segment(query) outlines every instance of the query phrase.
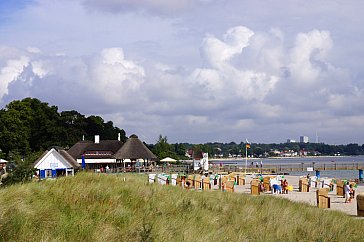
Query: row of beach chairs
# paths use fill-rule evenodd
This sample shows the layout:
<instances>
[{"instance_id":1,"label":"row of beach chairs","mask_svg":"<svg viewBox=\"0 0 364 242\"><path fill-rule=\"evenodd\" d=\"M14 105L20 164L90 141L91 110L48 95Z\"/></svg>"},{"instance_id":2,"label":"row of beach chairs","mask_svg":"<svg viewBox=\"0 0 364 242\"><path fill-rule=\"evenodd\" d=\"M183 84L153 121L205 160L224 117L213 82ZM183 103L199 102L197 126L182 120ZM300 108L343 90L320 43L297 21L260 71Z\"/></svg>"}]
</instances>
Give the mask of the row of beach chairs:
<instances>
[{"instance_id":1,"label":"row of beach chairs","mask_svg":"<svg viewBox=\"0 0 364 242\"><path fill-rule=\"evenodd\" d=\"M205 176L200 175L166 174L148 174L148 183L157 183L162 185L166 185L181 186L184 188L189 189L203 190L218 189L229 192L234 192L234 185L245 185L245 178L243 175L236 173L232 173L228 174L220 174Z\"/></svg>"}]
</instances>

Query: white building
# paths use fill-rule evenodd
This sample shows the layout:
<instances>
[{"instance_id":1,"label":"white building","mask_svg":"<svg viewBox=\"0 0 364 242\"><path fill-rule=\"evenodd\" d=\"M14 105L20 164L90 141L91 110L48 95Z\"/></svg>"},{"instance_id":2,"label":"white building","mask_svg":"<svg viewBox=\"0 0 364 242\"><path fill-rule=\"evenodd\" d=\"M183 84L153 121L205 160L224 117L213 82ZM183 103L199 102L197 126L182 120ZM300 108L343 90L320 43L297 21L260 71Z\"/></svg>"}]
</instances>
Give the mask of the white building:
<instances>
[{"instance_id":1,"label":"white building","mask_svg":"<svg viewBox=\"0 0 364 242\"><path fill-rule=\"evenodd\" d=\"M48 150L43 153L42 156L37 159L34 163L34 168L38 170L40 178L41 179L51 178L55 178L61 176L73 176L76 168L77 170L80 166L73 157L69 155L66 151L61 149L57 150L53 147L49 152Z\"/></svg>"},{"instance_id":2,"label":"white building","mask_svg":"<svg viewBox=\"0 0 364 242\"><path fill-rule=\"evenodd\" d=\"M308 137L306 136L300 136L300 143L308 143L309 141Z\"/></svg>"}]
</instances>

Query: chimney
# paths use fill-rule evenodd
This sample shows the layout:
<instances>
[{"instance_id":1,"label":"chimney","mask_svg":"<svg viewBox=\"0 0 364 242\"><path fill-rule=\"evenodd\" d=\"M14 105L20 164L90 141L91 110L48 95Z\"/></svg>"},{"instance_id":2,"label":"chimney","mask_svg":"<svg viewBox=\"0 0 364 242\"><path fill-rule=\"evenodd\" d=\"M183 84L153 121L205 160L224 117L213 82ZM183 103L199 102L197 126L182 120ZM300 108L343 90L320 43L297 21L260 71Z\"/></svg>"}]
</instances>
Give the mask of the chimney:
<instances>
[{"instance_id":1,"label":"chimney","mask_svg":"<svg viewBox=\"0 0 364 242\"><path fill-rule=\"evenodd\" d=\"M118 133L118 141L121 141L121 135L122 134Z\"/></svg>"},{"instance_id":2,"label":"chimney","mask_svg":"<svg viewBox=\"0 0 364 242\"><path fill-rule=\"evenodd\" d=\"M99 135L95 135L95 142L96 144L100 143L100 136Z\"/></svg>"}]
</instances>

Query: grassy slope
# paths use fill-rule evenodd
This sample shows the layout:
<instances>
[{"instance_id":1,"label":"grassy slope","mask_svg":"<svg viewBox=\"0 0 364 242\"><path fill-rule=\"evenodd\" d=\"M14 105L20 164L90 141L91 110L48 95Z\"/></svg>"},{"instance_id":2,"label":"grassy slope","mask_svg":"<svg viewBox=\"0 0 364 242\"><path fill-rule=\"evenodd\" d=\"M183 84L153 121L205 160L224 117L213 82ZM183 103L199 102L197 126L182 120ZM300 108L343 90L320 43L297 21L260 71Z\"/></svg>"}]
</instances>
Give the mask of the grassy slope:
<instances>
[{"instance_id":1,"label":"grassy slope","mask_svg":"<svg viewBox=\"0 0 364 242\"><path fill-rule=\"evenodd\" d=\"M253 196L242 194L233 194L214 191L187 191L177 187L146 184L147 178L141 175L116 175L79 174L75 177L69 177L51 181L14 186L0 190L0 241L223 241L363 241L364 221L350 217L339 212L327 211L306 205L270 196ZM122 180L126 176L126 183Z\"/></svg>"}]
</instances>

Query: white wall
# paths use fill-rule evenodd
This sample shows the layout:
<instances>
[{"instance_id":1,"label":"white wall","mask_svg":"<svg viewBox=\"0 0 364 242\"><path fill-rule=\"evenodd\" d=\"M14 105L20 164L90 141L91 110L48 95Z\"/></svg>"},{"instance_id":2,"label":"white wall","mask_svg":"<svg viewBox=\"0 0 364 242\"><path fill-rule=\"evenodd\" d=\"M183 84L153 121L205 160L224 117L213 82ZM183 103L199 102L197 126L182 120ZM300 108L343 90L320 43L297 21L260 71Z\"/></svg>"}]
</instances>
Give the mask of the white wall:
<instances>
[{"instance_id":1,"label":"white wall","mask_svg":"<svg viewBox=\"0 0 364 242\"><path fill-rule=\"evenodd\" d=\"M97 163L99 164L108 163L116 163L116 159L85 159L85 163L88 164L93 164ZM82 164L82 159L77 159L77 162L80 164Z\"/></svg>"},{"instance_id":2,"label":"white wall","mask_svg":"<svg viewBox=\"0 0 364 242\"><path fill-rule=\"evenodd\" d=\"M62 169L71 168L71 166L66 162L64 162L64 158L55 151L50 151L41 161L41 163L38 163L36 167L34 167L41 170L46 169Z\"/></svg>"}]
</instances>

